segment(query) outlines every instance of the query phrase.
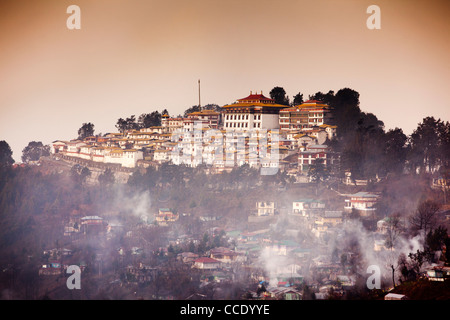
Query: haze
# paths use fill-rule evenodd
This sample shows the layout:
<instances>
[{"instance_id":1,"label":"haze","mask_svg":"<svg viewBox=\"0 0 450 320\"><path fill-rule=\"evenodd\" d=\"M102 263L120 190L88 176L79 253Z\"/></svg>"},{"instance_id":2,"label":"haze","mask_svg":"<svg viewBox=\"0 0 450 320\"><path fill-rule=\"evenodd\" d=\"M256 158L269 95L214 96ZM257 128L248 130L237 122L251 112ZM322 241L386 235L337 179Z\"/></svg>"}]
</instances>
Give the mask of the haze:
<instances>
[{"instance_id":1,"label":"haze","mask_svg":"<svg viewBox=\"0 0 450 320\"><path fill-rule=\"evenodd\" d=\"M447 86L450 78L449 33L450 2L446 1L409 1L397 0L357 1L351 0L285 1L179 1L98 0L94 1L27 1L7 0L0 2L0 140L6 140L12 148L14 160L19 161L24 147L33 140L47 144L57 139L74 139L83 122L94 122L96 134L117 131L114 126L118 118L167 109L171 115L181 114L189 107L198 104L197 80L201 79L201 104L214 103L221 106L248 95L250 90L268 93L275 86L282 86L291 98L300 91L306 97L319 91L326 92L347 87L359 91L362 111L371 112L384 122L386 129L399 127L409 135L427 115L448 121L450 93ZM66 27L67 7L76 3L81 9L81 30L70 30ZM381 7L381 30L370 30L366 27L367 7L373 4Z\"/></svg>"}]
</instances>

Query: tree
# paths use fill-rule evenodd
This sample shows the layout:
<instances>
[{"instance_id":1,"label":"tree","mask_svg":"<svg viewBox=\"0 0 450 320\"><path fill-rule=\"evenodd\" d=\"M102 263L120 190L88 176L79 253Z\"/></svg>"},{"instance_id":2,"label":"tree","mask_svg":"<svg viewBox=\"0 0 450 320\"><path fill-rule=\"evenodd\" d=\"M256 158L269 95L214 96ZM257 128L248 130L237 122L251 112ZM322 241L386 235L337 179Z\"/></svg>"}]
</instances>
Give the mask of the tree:
<instances>
[{"instance_id":1,"label":"tree","mask_svg":"<svg viewBox=\"0 0 450 320\"><path fill-rule=\"evenodd\" d=\"M12 156L13 153L9 145L6 141L2 140L1 142L0 140L0 166L9 166L13 164L15 162Z\"/></svg>"},{"instance_id":2,"label":"tree","mask_svg":"<svg viewBox=\"0 0 450 320\"><path fill-rule=\"evenodd\" d=\"M329 173L327 169L323 159L317 158L314 163L310 167L308 172L308 176L309 176L311 181L317 183L318 183L327 179L329 175Z\"/></svg>"},{"instance_id":3,"label":"tree","mask_svg":"<svg viewBox=\"0 0 450 320\"><path fill-rule=\"evenodd\" d=\"M121 118L119 118L116 124L116 128L122 133L126 131L139 129L139 124L136 122L135 115L133 115L125 119Z\"/></svg>"},{"instance_id":4,"label":"tree","mask_svg":"<svg viewBox=\"0 0 450 320\"><path fill-rule=\"evenodd\" d=\"M106 186L114 184L115 180L114 174L109 167L105 171L98 176L98 180L101 186Z\"/></svg>"},{"instance_id":5,"label":"tree","mask_svg":"<svg viewBox=\"0 0 450 320\"><path fill-rule=\"evenodd\" d=\"M432 117L425 117L411 135L409 141L411 149L410 150L409 160L412 165L413 172L419 168L421 172L425 171L432 172L436 167L440 158L440 146L439 131L444 132L446 131L442 129L443 124L440 119L437 120Z\"/></svg>"},{"instance_id":6,"label":"tree","mask_svg":"<svg viewBox=\"0 0 450 320\"><path fill-rule=\"evenodd\" d=\"M447 238L447 229L441 226L439 226L439 227L435 229L430 231L427 235L425 243L425 250L429 252L429 258L430 262L434 262L435 256L435 252L443 250L442 249L443 245L444 245Z\"/></svg>"},{"instance_id":7,"label":"tree","mask_svg":"<svg viewBox=\"0 0 450 320\"><path fill-rule=\"evenodd\" d=\"M35 142L37 141L32 141L23 149L22 153L23 153L21 158L23 163L28 163L31 161L37 161L39 160L41 156L49 156L50 154L49 150L49 146L44 146L41 141Z\"/></svg>"},{"instance_id":8,"label":"tree","mask_svg":"<svg viewBox=\"0 0 450 320\"><path fill-rule=\"evenodd\" d=\"M403 133L402 129L396 128L394 129L390 129L385 135L385 145L383 155L384 153L384 160L383 162L387 172L402 173L404 168L408 150L406 144L407 140L407 136Z\"/></svg>"},{"instance_id":9,"label":"tree","mask_svg":"<svg viewBox=\"0 0 450 320\"><path fill-rule=\"evenodd\" d=\"M161 124L161 114L157 111L153 111L152 113L144 114L146 113L141 114L138 119L138 124L140 128L148 128L154 126L160 126Z\"/></svg>"},{"instance_id":10,"label":"tree","mask_svg":"<svg viewBox=\"0 0 450 320\"><path fill-rule=\"evenodd\" d=\"M358 122L361 117L361 111L359 105L359 93L353 89L347 88L343 88L338 91L335 96L331 105L333 108L333 113L337 127L337 132L338 136L343 137L349 132L355 131Z\"/></svg>"},{"instance_id":11,"label":"tree","mask_svg":"<svg viewBox=\"0 0 450 320\"><path fill-rule=\"evenodd\" d=\"M94 134L94 124L90 123L83 123L79 130L78 131L78 139L82 140L86 138L86 137L93 136Z\"/></svg>"},{"instance_id":12,"label":"tree","mask_svg":"<svg viewBox=\"0 0 450 320\"><path fill-rule=\"evenodd\" d=\"M299 92L299 93L294 96L293 99L292 105L294 106L302 104L304 102L303 98L303 94Z\"/></svg>"},{"instance_id":13,"label":"tree","mask_svg":"<svg viewBox=\"0 0 450 320\"><path fill-rule=\"evenodd\" d=\"M426 200L419 204L415 213L410 219L411 228L413 232L422 232L426 236L430 230L432 230L435 225L436 221L435 220L435 216L437 212L440 208L439 204L431 200Z\"/></svg>"},{"instance_id":14,"label":"tree","mask_svg":"<svg viewBox=\"0 0 450 320\"><path fill-rule=\"evenodd\" d=\"M193 112L197 112L202 110L201 106L197 105L195 105L189 108L184 111L184 117L185 117L189 116L187 115Z\"/></svg>"},{"instance_id":15,"label":"tree","mask_svg":"<svg viewBox=\"0 0 450 320\"><path fill-rule=\"evenodd\" d=\"M389 249L393 250L398 237L399 237L401 229L400 218L400 216L401 215L397 214L390 217L387 220L387 229L385 241L385 246Z\"/></svg>"},{"instance_id":16,"label":"tree","mask_svg":"<svg viewBox=\"0 0 450 320\"><path fill-rule=\"evenodd\" d=\"M326 104L331 105L332 105L335 97L334 95L334 91L330 90L329 92L325 94L321 92L320 91L314 94L309 96L310 101L311 100L315 100L320 101Z\"/></svg>"},{"instance_id":17,"label":"tree","mask_svg":"<svg viewBox=\"0 0 450 320\"><path fill-rule=\"evenodd\" d=\"M447 120L447 122L441 122L441 125L438 127L439 147L440 162L442 166L446 168L450 168L450 124Z\"/></svg>"},{"instance_id":18,"label":"tree","mask_svg":"<svg viewBox=\"0 0 450 320\"><path fill-rule=\"evenodd\" d=\"M81 185L85 183L86 179L90 176L91 176L91 171L86 167L81 167L80 165L76 164L71 169L70 174L72 179L76 184Z\"/></svg>"},{"instance_id":19,"label":"tree","mask_svg":"<svg viewBox=\"0 0 450 320\"><path fill-rule=\"evenodd\" d=\"M426 253L423 251L417 250L416 253L409 253L408 257L411 259L412 265L412 269L413 273L415 276L419 275L421 267L426 260Z\"/></svg>"},{"instance_id":20,"label":"tree","mask_svg":"<svg viewBox=\"0 0 450 320\"><path fill-rule=\"evenodd\" d=\"M286 95L284 88L280 87L274 87L270 92L270 97L274 100L276 104L289 105L289 99Z\"/></svg>"}]
</instances>

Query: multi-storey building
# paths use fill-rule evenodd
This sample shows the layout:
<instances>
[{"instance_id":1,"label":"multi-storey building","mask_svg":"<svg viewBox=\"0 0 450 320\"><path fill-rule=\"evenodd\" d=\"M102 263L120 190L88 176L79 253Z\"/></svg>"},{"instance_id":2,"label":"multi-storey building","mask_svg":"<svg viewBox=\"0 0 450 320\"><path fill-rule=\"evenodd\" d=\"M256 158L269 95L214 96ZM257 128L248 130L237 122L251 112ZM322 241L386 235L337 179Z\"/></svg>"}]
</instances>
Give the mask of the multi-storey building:
<instances>
[{"instance_id":1,"label":"multi-storey building","mask_svg":"<svg viewBox=\"0 0 450 320\"><path fill-rule=\"evenodd\" d=\"M221 114L220 113L213 110L208 110L204 110L195 112L188 114L188 118L194 120L201 121L201 122L206 124L209 128L214 129L218 129L219 127Z\"/></svg>"},{"instance_id":2,"label":"multi-storey building","mask_svg":"<svg viewBox=\"0 0 450 320\"><path fill-rule=\"evenodd\" d=\"M321 160L324 165L327 166L327 156L331 149L326 145L310 145L305 148L301 148L301 150L298 155L298 166L299 172L304 173L308 172L309 168L314 165L316 161Z\"/></svg>"},{"instance_id":3,"label":"multi-storey building","mask_svg":"<svg viewBox=\"0 0 450 320\"><path fill-rule=\"evenodd\" d=\"M161 125L163 129L165 132L170 133L174 132L174 131L183 129L183 120L185 119L180 117L176 118L172 118L167 115L163 115L161 118Z\"/></svg>"},{"instance_id":4,"label":"multi-storey building","mask_svg":"<svg viewBox=\"0 0 450 320\"><path fill-rule=\"evenodd\" d=\"M331 109L328 105L316 100L308 100L302 104L280 110L279 119L279 124L280 130L295 130L309 128L316 126L321 126L325 124L333 125L333 118Z\"/></svg>"},{"instance_id":5,"label":"multi-storey building","mask_svg":"<svg viewBox=\"0 0 450 320\"><path fill-rule=\"evenodd\" d=\"M262 129L278 129L279 121L279 111L287 107L284 105L276 104L274 100L266 97L261 93L259 94L250 92L250 95L242 99L238 99L235 103L224 106L224 130L239 130Z\"/></svg>"}]
</instances>

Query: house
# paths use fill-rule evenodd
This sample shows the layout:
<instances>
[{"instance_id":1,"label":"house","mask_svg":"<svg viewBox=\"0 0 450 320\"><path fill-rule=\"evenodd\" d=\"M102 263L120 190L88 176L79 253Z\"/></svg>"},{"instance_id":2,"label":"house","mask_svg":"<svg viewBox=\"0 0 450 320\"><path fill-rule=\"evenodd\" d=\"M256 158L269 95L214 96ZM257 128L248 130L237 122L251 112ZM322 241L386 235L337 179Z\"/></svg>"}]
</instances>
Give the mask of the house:
<instances>
[{"instance_id":1,"label":"house","mask_svg":"<svg viewBox=\"0 0 450 320\"><path fill-rule=\"evenodd\" d=\"M214 248L210 250L210 258L216 259L217 260L223 263L231 263L239 261L242 261L245 257L243 254L239 253L227 248L221 247L217 247L219 248Z\"/></svg>"},{"instance_id":2,"label":"house","mask_svg":"<svg viewBox=\"0 0 450 320\"><path fill-rule=\"evenodd\" d=\"M353 174L349 171L346 171L345 174L345 178L343 178L343 184L347 185L366 186L368 185L368 180L366 179L354 179L350 176Z\"/></svg>"},{"instance_id":3,"label":"house","mask_svg":"<svg viewBox=\"0 0 450 320\"><path fill-rule=\"evenodd\" d=\"M98 233L102 232L106 230L106 221L102 218L98 216L86 216L81 218L81 232L85 234L88 233Z\"/></svg>"},{"instance_id":4,"label":"house","mask_svg":"<svg viewBox=\"0 0 450 320\"><path fill-rule=\"evenodd\" d=\"M391 217L386 217L381 220L377 221L377 233L382 234L386 234L389 228L390 223L391 223L393 218Z\"/></svg>"},{"instance_id":5,"label":"house","mask_svg":"<svg viewBox=\"0 0 450 320\"><path fill-rule=\"evenodd\" d=\"M98 160L102 160L106 163L115 163L119 164L124 167L132 168L136 167L136 165L139 160L143 160L143 151L134 149L124 149L116 147L112 147L110 148L106 148L102 150L94 149L99 153L97 157L93 157L94 161Z\"/></svg>"},{"instance_id":6,"label":"house","mask_svg":"<svg viewBox=\"0 0 450 320\"><path fill-rule=\"evenodd\" d=\"M332 140L336 135L337 127L336 125L332 125L324 124L319 126L320 128L324 129L327 134L327 138L330 140Z\"/></svg>"},{"instance_id":7,"label":"house","mask_svg":"<svg viewBox=\"0 0 450 320\"><path fill-rule=\"evenodd\" d=\"M167 208L160 208L157 215L156 215L155 219L158 224L165 225L169 222L174 222L178 220L179 219L179 215L175 213L173 213L171 209Z\"/></svg>"},{"instance_id":8,"label":"house","mask_svg":"<svg viewBox=\"0 0 450 320\"><path fill-rule=\"evenodd\" d=\"M154 151L153 156L153 160L160 163L169 161L170 157L170 153L169 150L162 149L158 149Z\"/></svg>"},{"instance_id":9,"label":"house","mask_svg":"<svg viewBox=\"0 0 450 320\"><path fill-rule=\"evenodd\" d=\"M72 140L66 143L66 148L64 149L64 153L69 156L78 157L79 157L80 147L86 144L83 141L79 140Z\"/></svg>"},{"instance_id":10,"label":"house","mask_svg":"<svg viewBox=\"0 0 450 320\"><path fill-rule=\"evenodd\" d=\"M178 254L178 259L182 261L184 263L192 263L197 259L199 258L199 255L191 252L183 252Z\"/></svg>"},{"instance_id":11,"label":"house","mask_svg":"<svg viewBox=\"0 0 450 320\"><path fill-rule=\"evenodd\" d=\"M359 211L362 216L368 216L376 210L375 204L377 203L379 197L378 195L366 192L359 192L354 194L350 195L348 199L345 199L345 204L344 209L348 211L355 209Z\"/></svg>"},{"instance_id":12,"label":"house","mask_svg":"<svg viewBox=\"0 0 450 320\"><path fill-rule=\"evenodd\" d=\"M162 116L161 121L161 125L164 131L168 133L171 133L176 131L179 130L181 131L183 127L183 118L179 117L177 118L173 118L166 116Z\"/></svg>"},{"instance_id":13,"label":"house","mask_svg":"<svg viewBox=\"0 0 450 320\"><path fill-rule=\"evenodd\" d=\"M408 297L406 295L393 293L387 293L389 294L385 295L384 300L408 300Z\"/></svg>"},{"instance_id":14,"label":"house","mask_svg":"<svg viewBox=\"0 0 450 320\"><path fill-rule=\"evenodd\" d=\"M273 286L269 286L264 294L264 298L266 299L287 300L301 300L302 295L301 292L291 287Z\"/></svg>"},{"instance_id":15,"label":"house","mask_svg":"<svg viewBox=\"0 0 450 320\"><path fill-rule=\"evenodd\" d=\"M39 269L38 274L41 275L47 275L45 276L52 275L58 275L62 273L61 267L54 264L45 264L47 265L42 265Z\"/></svg>"},{"instance_id":16,"label":"house","mask_svg":"<svg viewBox=\"0 0 450 320\"><path fill-rule=\"evenodd\" d=\"M326 211L322 213L321 213L316 220L316 224L323 225L330 225L335 226L343 222L343 215L342 211Z\"/></svg>"},{"instance_id":17,"label":"house","mask_svg":"<svg viewBox=\"0 0 450 320\"><path fill-rule=\"evenodd\" d=\"M375 239L374 242L374 246L373 250L376 252L387 250L386 245L386 240L382 239Z\"/></svg>"},{"instance_id":18,"label":"house","mask_svg":"<svg viewBox=\"0 0 450 320\"><path fill-rule=\"evenodd\" d=\"M259 216L263 216L274 215L276 212L276 203L274 202L269 202L261 201L256 203L256 208L258 217Z\"/></svg>"},{"instance_id":19,"label":"house","mask_svg":"<svg viewBox=\"0 0 450 320\"><path fill-rule=\"evenodd\" d=\"M300 199L293 201L292 208L292 213L295 214L299 214L303 216L308 216L308 215L312 210L325 208L325 203L319 200L304 198L305 199Z\"/></svg>"},{"instance_id":20,"label":"house","mask_svg":"<svg viewBox=\"0 0 450 320\"><path fill-rule=\"evenodd\" d=\"M320 145L314 144L316 145L310 145L305 148L300 146L300 150L298 157L298 171L301 173L307 173L310 167L316 163L316 161L321 160L324 166L327 166L327 156L331 149L326 145Z\"/></svg>"},{"instance_id":21,"label":"house","mask_svg":"<svg viewBox=\"0 0 450 320\"><path fill-rule=\"evenodd\" d=\"M426 270L427 276L427 278L431 281L437 281L441 282L446 281L450 279L450 267L448 266L435 266Z\"/></svg>"},{"instance_id":22,"label":"house","mask_svg":"<svg viewBox=\"0 0 450 320\"><path fill-rule=\"evenodd\" d=\"M202 257L195 260L194 261L193 269L194 268L205 270L212 270L220 268L221 264L221 262L215 259L208 257Z\"/></svg>"},{"instance_id":23,"label":"house","mask_svg":"<svg viewBox=\"0 0 450 320\"><path fill-rule=\"evenodd\" d=\"M300 133L293 136L293 139L296 141L297 147L308 147L306 146L317 144L318 142L316 138L309 135L305 133Z\"/></svg>"},{"instance_id":24,"label":"house","mask_svg":"<svg viewBox=\"0 0 450 320\"><path fill-rule=\"evenodd\" d=\"M57 141L53 141L50 145L50 153L53 154L59 153L65 151L67 147L67 141L55 140Z\"/></svg>"}]
</instances>

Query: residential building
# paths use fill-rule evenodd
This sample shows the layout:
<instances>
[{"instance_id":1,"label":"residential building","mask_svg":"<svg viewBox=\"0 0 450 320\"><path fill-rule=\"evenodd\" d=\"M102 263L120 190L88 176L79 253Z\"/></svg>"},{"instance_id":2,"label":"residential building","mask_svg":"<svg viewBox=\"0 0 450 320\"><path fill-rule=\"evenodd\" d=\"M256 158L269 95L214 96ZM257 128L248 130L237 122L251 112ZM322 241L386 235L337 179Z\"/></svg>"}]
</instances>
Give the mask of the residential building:
<instances>
[{"instance_id":1,"label":"residential building","mask_svg":"<svg viewBox=\"0 0 450 320\"><path fill-rule=\"evenodd\" d=\"M174 222L178 220L179 219L179 215L175 213L173 213L171 209L167 208L160 208L157 215L155 217L156 222L161 225L165 225L169 222Z\"/></svg>"},{"instance_id":2,"label":"residential building","mask_svg":"<svg viewBox=\"0 0 450 320\"><path fill-rule=\"evenodd\" d=\"M194 112L188 114L188 118L196 120L206 124L207 127L213 129L218 129L219 127L221 115L220 112L217 112L213 110L209 110L205 109L205 110Z\"/></svg>"},{"instance_id":3,"label":"residential building","mask_svg":"<svg viewBox=\"0 0 450 320\"><path fill-rule=\"evenodd\" d=\"M282 131L303 129L328 124L333 124L333 118L331 108L326 104L320 101L314 100L308 100L302 104L292 107L281 109L279 115L279 126Z\"/></svg>"},{"instance_id":4,"label":"residential building","mask_svg":"<svg viewBox=\"0 0 450 320\"><path fill-rule=\"evenodd\" d=\"M300 173L307 173L312 165L314 165L317 160L321 160L324 166L327 166L327 157L330 152L330 148L326 145L310 145L305 148L300 147L300 151L298 155L298 169Z\"/></svg>"},{"instance_id":5,"label":"residential building","mask_svg":"<svg viewBox=\"0 0 450 320\"><path fill-rule=\"evenodd\" d=\"M216 259L217 260L223 263L231 263L239 261L243 261L245 257L243 254L239 253L227 248L222 247L218 247L210 250L210 258Z\"/></svg>"},{"instance_id":6,"label":"residential building","mask_svg":"<svg viewBox=\"0 0 450 320\"><path fill-rule=\"evenodd\" d=\"M181 117L171 118L166 115L161 117L161 126L165 132L170 133L174 132L178 130L182 130L183 128L183 118Z\"/></svg>"},{"instance_id":7,"label":"residential building","mask_svg":"<svg viewBox=\"0 0 450 320\"><path fill-rule=\"evenodd\" d=\"M377 203L379 196L368 192L359 192L348 196L350 197L345 200L345 204L344 209L350 211L353 209L360 211L361 216L366 216L372 213L376 210L375 204Z\"/></svg>"},{"instance_id":8,"label":"residential building","mask_svg":"<svg viewBox=\"0 0 450 320\"><path fill-rule=\"evenodd\" d=\"M343 215L342 211L323 211L325 212L319 214L317 219L315 223L319 225L328 225L335 226L343 222Z\"/></svg>"},{"instance_id":9,"label":"residential building","mask_svg":"<svg viewBox=\"0 0 450 320\"><path fill-rule=\"evenodd\" d=\"M432 267L431 267L426 270L427 276L427 278L431 281L440 281L438 282L448 281L450 278L450 266L434 266Z\"/></svg>"},{"instance_id":10,"label":"residential building","mask_svg":"<svg viewBox=\"0 0 450 320\"><path fill-rule=\"evenodd\" d=\"M110 149L105 149L104 162L109 163L117 163L124 167L132 168L136 167L137 161L143 159L143 153L141 150L131 149L112 148Z\"/></svg>"},{"instance_id":11,"label":"residential building","mask_svg":"<svg viewBox=\"0 0 450 320\"><path fill-rule=\"evenodd\" d=\"M300 199L293 201L292 208L292 213L295 214L299 214L303 216L309 216L310 213L315 210L325 208L325 203L319 200L313 199Z\"/></svg>"},{"instance_id":12,"label":"residential building","mask_svg":"<svg viewBox=\"0 0 450 320\"><path fill-rule=\"evenodd\" d=\"M194 263L193 267L196 268L206 270L212 270L220 268L221 264L221 262L215 259L207 257L202 257L195 260L194 259Z\"/></svg>"},{"instance_id":13,"label":"residential building","mask_svg":"<svg viewBox=\"0 0 450 320\"><path fill-rule=\"evenodd\" d=\"M274 215L276 212L276 204L277 203L273 202L259 201L261 202L257 202L256 205L257 215L260 216Z\"/></svg>"}]
</instances>

